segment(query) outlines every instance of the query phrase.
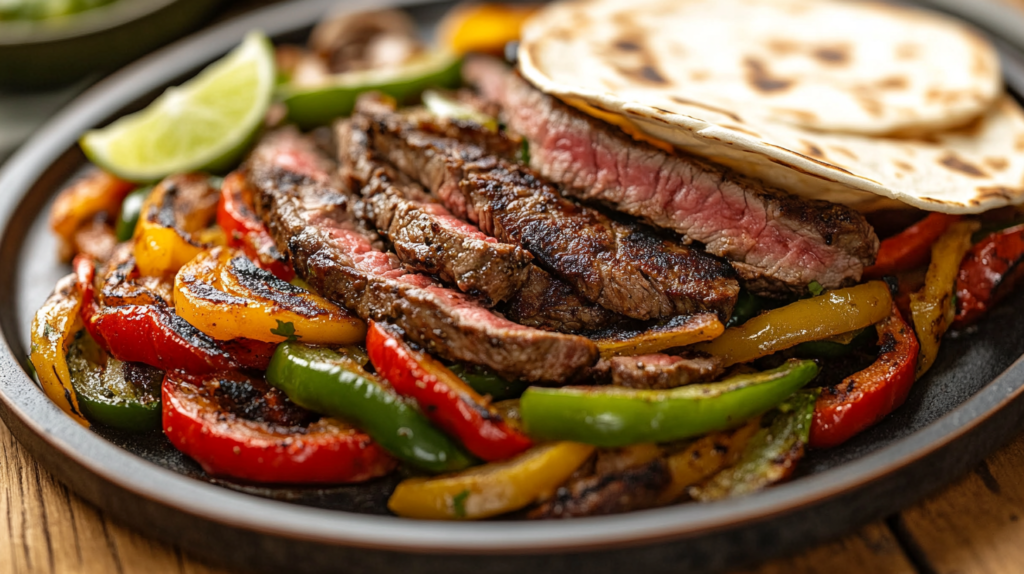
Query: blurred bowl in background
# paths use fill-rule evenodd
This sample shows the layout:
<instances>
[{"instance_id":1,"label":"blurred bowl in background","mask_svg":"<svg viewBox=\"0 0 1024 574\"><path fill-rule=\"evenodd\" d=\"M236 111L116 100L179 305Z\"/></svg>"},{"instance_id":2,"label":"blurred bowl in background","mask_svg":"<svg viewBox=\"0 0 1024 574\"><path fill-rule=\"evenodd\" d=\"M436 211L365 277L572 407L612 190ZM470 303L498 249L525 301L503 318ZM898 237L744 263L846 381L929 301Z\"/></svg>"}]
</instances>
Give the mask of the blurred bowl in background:
<instances>
[{"instance_id":1,"label":"blurred bowl in background","mask_svg":"<svg viewBox=\"0 0 1024 574\"><path fill-rule=\"evenodd\" d=\"M223 0L117 0L111 3L75 14L50 20L32 21L12 20L0 21L0 90L24 90L49 89L73 83L92 73L111 71L168 42L191 30L221 4Z\"/></svg>"}]
</instances>

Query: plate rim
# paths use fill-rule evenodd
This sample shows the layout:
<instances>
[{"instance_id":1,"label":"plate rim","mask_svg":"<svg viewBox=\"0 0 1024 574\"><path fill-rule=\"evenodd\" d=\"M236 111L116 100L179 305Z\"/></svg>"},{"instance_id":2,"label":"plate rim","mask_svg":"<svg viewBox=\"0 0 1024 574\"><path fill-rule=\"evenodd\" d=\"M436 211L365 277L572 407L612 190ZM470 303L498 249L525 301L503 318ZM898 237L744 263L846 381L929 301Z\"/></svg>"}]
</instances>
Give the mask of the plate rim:
<instances>
[{"instance_id":1,"label":"plate rim","mask_svg":"<svg viewBox=\"0 0 1024 574\"><path fill-rule=\"evenodd\" d=\"M14 319L5 316L0 344L0 413L7 422L11 416L61 454L113 486L153 502L217 524L279 537L361 548L402 552L479 554L572 552L636 546L699 536L761 522L835 499L920 461L964 437L1024 395L1024 357L1020 357L968 400L918 431L866 455L833 468L745 498L704 505L681 505L606 517L581 518L563 522L503 522L457 523L374 516L301 506L240 493L183 476L138 457L78 425L43 395L21 366L7 338ZM316 18L338 6L336 0L297 0L256 10L179 41L140 60L91 88L46 124L0 168L0 213L3 222L0 249L10 250L16 215L32 200L31 189L68 150L84 130L101 123L129 103L230 50L253 27L276 36L309 26ZM1002 48L1016 60L1018 93L1024 86L1024 67L1016 50ZM12 295L17 271L2 280L0 293ZM386 5L429 5L430 0L391 0ZM381 6L381 2L363 0L346 3L346 7ZM20 260L20 243L15 249L12 260Z\"/></svg>"}]
</instances>

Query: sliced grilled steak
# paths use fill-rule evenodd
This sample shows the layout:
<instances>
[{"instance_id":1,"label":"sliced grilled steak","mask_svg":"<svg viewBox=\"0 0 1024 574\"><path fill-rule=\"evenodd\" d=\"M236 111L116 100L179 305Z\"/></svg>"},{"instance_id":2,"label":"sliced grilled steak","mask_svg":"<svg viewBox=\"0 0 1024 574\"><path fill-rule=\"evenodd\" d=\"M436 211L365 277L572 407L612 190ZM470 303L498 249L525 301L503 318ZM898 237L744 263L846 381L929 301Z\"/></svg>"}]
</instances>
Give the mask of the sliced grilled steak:
<instances>
[{"instance_id":1,"label":"sliced grilled steak","mask_svg":"<svg viewBox=\"0 0 1024 574\"><path fill-rule=\"evenodd\" d=\"M529 274L522 289L512 296L505 306L499 307L505 316L518 323L545 330L576 333L601 329L618 321L621 317L578 296L569 285L535 265L530 265L528 269Z\"/></svg>"},{"instance_id":2,"label":"sliced grilled steak","mask_svg":"<svg viewBox=\"0 0 1024 574\"><path fill-rule=\"evenodd\" d=\"M345 188L332 163L294 129L284 129L265 135L247 161L247 176L254 187L256 208L283 251L288 253L297 273L323 294L357 313L362 318L392 322L403 329L412 341L443 357L484 365L507 377L556 382L569 380L595 363L598 353L593 343L581 337L546 332L519 325L491 313L470 296L439 286L427 276L406 272L395 255L382 251L373 234L362 228L351 209L356 197Z\"/></svg>"},{"instance_id":3,"label":"sliced grilled steak","mask_svg":"<svg viewBox=\"0 0 1024 574\"><path fill-rule=\"evenodd\" d=\"M499 61L480 58L467 61L463 68L465 77L486 97L502 105L509 129L527 138L531 165L547 178L566 187L567 192L583 200L595 200L706 245L707 252L730 259L748 288L762 296L806 292L806 285L815 280L829 289L859 280L865 267L873 262L880 242L871 227L854 209L824 201L802 199L744 177L705 160L668 153L645 142L635 140L617 128L578 111L539 91Z\"/></svg>"},{"instance_id":4,"label":"sliced grilled steak","mask_svg":"<svg viewBox=\"0 0 1024 574\"><path fill-rule=\"evenodd\" d=\"M641 466L608 473L597 472L593 475L576 478L558 489L553 497L529 512L529 518L564 518L605 515L632 511L656 506L660 493L671 483L671 474L664 459L658 458Z\"/></svg>"},{"instance_id":5,"label":"sliced grilled steak","mask_svg":"<svg viewBox=\"0 0 1024 574\"><path fill-rule=\"evenodd\" d=\"M417 178L443 201L455 216L474 222L486 233L528 249L542 266L569 283L578 294L616 313L643 320L707 310L729 317L739 289L732 268L725 262L690 247L661 239L642 226L615 221L592 209L572 203L527 168L489 154L478 146L425 132L399 114L374 114L372 145L400 169Z\"/></svg>"},{"instance_id":6,"label":"sliced grilled steak","mask_svg":"<svg viewBox=\"0 0 1024 574\"><path fill-rule=\"evenodd\" d=\"M435 275L448 282L456 284L461 291L480 297L492 304L506 299L520 289L528 275L527 269L532 257L527 251L509 244L499 242L453 216L441 205L427 195L420 186L380 159L369 149L367 135L368 119L357 115L352 121L338 123L337 137L340 157L358 182L369 209L364 210L380 233L390 240L398 257L411 269Z\"/></svg>"},{"instance_id":7,"label":"sliced grilled steak","mask_svg":"<svg viewBox=\"0 0 1024 574\"><path fill-rule=\"evenodd\" d=\"M721 359L705 355L677 356L662 354L625 357L613 357L609 359L612 381L614 385L640 389L668 389L686 385L714 381L724 370Z\"/></svg>"}]
</instances>

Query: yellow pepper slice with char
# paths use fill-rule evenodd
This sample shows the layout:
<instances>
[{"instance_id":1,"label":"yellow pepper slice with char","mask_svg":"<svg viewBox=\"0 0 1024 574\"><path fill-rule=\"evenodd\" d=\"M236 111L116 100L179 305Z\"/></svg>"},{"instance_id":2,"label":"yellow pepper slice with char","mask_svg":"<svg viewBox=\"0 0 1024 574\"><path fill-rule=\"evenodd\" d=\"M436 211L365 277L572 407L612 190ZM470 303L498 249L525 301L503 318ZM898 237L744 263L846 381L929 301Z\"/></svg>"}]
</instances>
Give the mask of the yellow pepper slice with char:
<instances>
[{"instance_id":1,"label":"yellow pepper slice with char","mask_svg":"<svg viewBox=\"0 0 1024 574\"><path fill-rule=\"evenodd\" d=\"M388 507L399 516L422 519L483 519L520 509L551 494L563 483L594 453L594 447L572 442L558 442L535 447L512 459L476 467L460 473L431 478L412 478L400 483L389 500Z\"/></svg>"},{"instance_id":2,"label":"yellow pepper slice with char","mask_svg":"<svg viewBox=\"0 0 1024 574\"><path fill-rule=\"evenodd\" d=\"M134 234L135 242L134 255L139 272L144 276L163 277L173 276L180 268L212 245L201 242L217 237L205 231L214 218L219 194L210 184L208 178L201 174L184 174L169 176L156 187L143 204Z\"/></svg>"},{"instance_id":3,"label":"yellow pepper slice with char","mask_svg":"<svg viewBox=\"0 0 1024 574\"><path fill-rule=\"evenodd\" d=\"M51 400L75 420L84 426L89 427L89 423L82 415L77 396L73 387L66 357L67 350L73 336L80 329L79 312L83 300L77 288L74 275L68 275L59 281L54 292L35 315L31 329L31 350L30 359L45 393Z\"/></svg>"},{"instance_id":4,"label":"yellow pepper slice with char","mask_svg":"<svg viewBox=\"0 0 1024 574\"><path fill-rule=\"evenodd\" d=\"M186 321L213 338L224 340L243 338L269 342L296 340L311 344L334 345L349 345L365 340L366 326L363 321L322 297L284 281L257 267L242 253L224 247L202 252L178 271L175 279L174 294L175 312Z\"/></svg>"},{"instance_id":5,"label":"yellow pepper slice with char","mask_svg":"<svg viewBox=\"0 0 1024 574\"><path fill-rule=\"evenodd\" d=\"M721 357L725 360L726 366L748 362L792 347L802 343L824 339L870 326L888 317L891 311L891 294L887 285L880 281L873 281L858 286L830 291L820 296L795 302L789 305L763 313L740 326L728 329L717 339L694 346L693 349Z\"/></svg>"},{"instance_id":6,"label":"yellow pepper slice with char","mask_svg":"<svg viewBox=\"0 0 1024 574\"><path fill-rule=\"evenodd\" d=\"M917 367L917 378L921 377L929 370L936 359L941 340L955 317L956 310L953 300L955 284L961 262L972 246L971 236L979 227L978 221L962 221L951 226L932 247L932 257L922 290L911 295L910 308L916 334L920 344L920 352Z\"/></svg>"}]
</instances>

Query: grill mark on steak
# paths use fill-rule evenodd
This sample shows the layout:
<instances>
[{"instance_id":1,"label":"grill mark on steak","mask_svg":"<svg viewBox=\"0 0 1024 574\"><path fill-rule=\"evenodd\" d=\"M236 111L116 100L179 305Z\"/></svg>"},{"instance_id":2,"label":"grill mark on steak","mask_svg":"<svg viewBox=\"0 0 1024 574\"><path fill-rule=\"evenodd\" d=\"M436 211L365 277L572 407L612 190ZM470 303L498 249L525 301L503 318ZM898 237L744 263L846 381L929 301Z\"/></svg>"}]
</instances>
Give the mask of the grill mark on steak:
<instances>
[{"instance_id":1,"label":"grill mark on steak","mask_svg":"<svg viewBox=\"0 0 1024 574\"><path fill-rule=\"evenodd\" d=\"M677 356L662 354L622 357L613 357L609 359L612 384L637 389L668 389L686 385L713 381L725 371L721 358L704 355L696 355Z\"/></svg>"},{"instance_id":2,"label":"grill mark on steak","mask_svg":"<svg viewBox=\"0 0 1024 574\"><path fill-rule=\"evenodd\" d=\"M522 289L512 296L508 302L500 308L504 315L517 323L545 330L576 333L601 329L619 321L622 317L611 312L580 297L569 285L533 264L528 267L528 276Z\"/></svg>"},{"instance_id":3,"label":"grill mark on steak","mask_svg":"<svg viewBox=\"0 0 1024 574\"><path fill-rule=\"evenodd\" d=\"M476 223L483 232L528 249L541 265L569 283L580 295L616 313L643 320L709 310L729 317L739 288L730 265L695 249L661 239L639 225L617 222L592 209L571 202L527 168L489 154L478 146L424 132L398 114L374 113L372 146L403 171L415 177L438 196L455 215Z\"/></svg>"},{"instance_id":4,"label":"grill mark on steak","mask_svg":"<svg viewBox=\"0 0 1024 574\"><path fill-rule=\"evenodd\" d=\"M528 275L527 269L532 257L528 252L516 246L499 242L455 217L394 167L379 159L369 148L367 129L369 120L360 115L350 121L340 122L336 128L340 159L360 186L368 208L362 212L383 236L389 239L398 257L411 269L439 276L443 280L457 285L463 292L482 297L489 305L507 299L520 289Z\"/></svg>"},{"instance_id":5,"label":"grill mark on steak","mask_svg":"<svg viewBox=\"0 0 1024 574\"><path fill-rule=\"evenodd\" d=\"M536 89L502 63L492 59L478 58L467 61L462 69L468 82L475 85L484 97L501 105L510 130L528 139L531 165L542 175L566 187L566 192L580 199L598 201L620 211L704 244L708 252L731 260L747 288L760 295L778 296L806 293L806 285L815 280L830 289L859 281L864 268L873 263L880 241L863 216L846 206L796 197L699 158L668 153L648 143L635 140L617 128L589 116Z\"/></svg>"},{"instance_id":6,"label":"grill mark on steak","mask_svg":"<svg viewBox=\"0 0 1024 574\"><path fill-rule=\"evenodd\" d=\"M294 129L288 128L265 135L247 160L246 173L255 190L255 209L268 226L280 249L288 253L297 273L324 295L352 310L362 318L391 322L403 329L411 340L443 358L482 364L506 377L537 381L560 382L570 380L596 362L597 348L586 338L542 331L519 325L495 315L480 305L475 298L441 286L428 277L406 271L394 254L383 252L372 231L364 229L351 211L356 198L345 188L332 163Z\"/></svg>"}]
</instances>

